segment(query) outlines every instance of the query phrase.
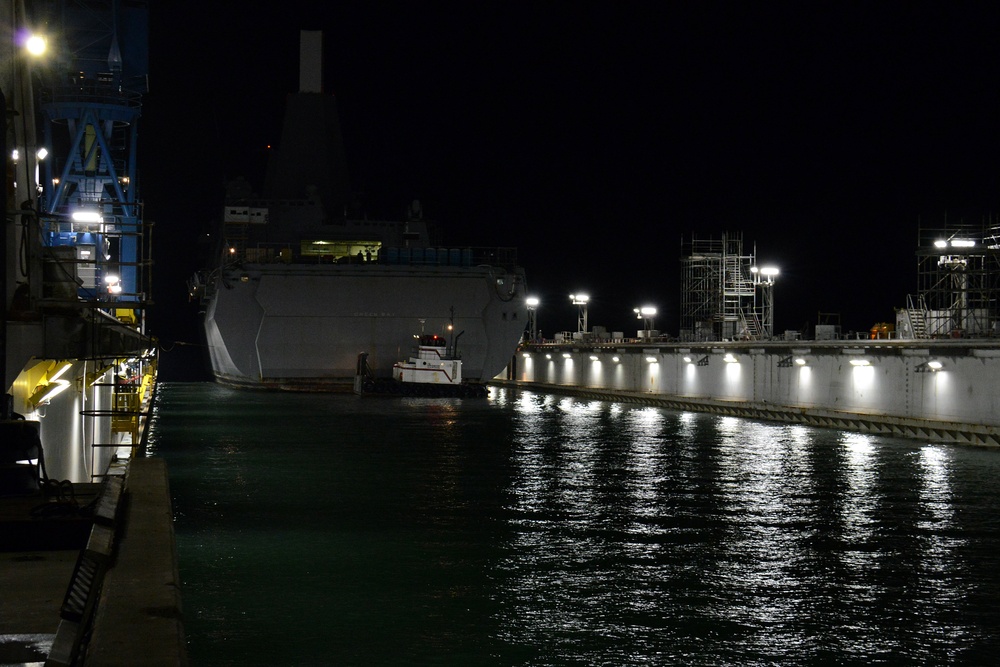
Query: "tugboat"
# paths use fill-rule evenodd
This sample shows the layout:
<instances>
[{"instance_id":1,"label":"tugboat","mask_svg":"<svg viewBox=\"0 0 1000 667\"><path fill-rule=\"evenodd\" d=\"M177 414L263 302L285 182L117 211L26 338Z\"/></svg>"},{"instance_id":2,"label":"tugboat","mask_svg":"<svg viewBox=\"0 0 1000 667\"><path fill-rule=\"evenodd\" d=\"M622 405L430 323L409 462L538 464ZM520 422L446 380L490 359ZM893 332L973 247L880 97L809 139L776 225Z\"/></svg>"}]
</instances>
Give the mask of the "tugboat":
<instances>
[{"instance_id":1,"label":"tugboat","mask_svg":"<svg viewBox=\"0 0 1000 667\"><path fill-rule=\"evenodd\" d=\"M462 361L457 352L457 345L448 345L443 337L433 334L418 335L416 355L394 364L391 379L380 379L375 377L367 363L368 353L361 353L358 358L357 374L355 380L355 392L359 394L379 394L434 397L484 397L488 394L484 384L462 382Z\"/></svg>"}]
</instances>

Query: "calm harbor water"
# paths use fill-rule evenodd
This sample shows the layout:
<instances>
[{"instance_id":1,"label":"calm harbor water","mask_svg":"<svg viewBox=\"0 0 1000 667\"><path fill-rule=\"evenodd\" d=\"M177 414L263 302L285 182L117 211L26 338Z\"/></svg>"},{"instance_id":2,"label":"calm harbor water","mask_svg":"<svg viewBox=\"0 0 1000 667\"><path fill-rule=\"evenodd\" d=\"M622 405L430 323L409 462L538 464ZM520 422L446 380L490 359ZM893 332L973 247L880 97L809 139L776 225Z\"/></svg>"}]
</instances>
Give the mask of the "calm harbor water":
<instances>
[{"instance_id":1,"label":"calm harbor water","mask_svg":"<svg viewBox=\"0 0 1000 667\"><path fill-rule=\"evenodd\" d=\"M493 388L489 399L391 399L233 391L210 383L164 383L150 434L150 454L167 459L171 479L189 651L193 665L579 665L992 664L1000 645L1000 452Z\"/></svg>"}]
</instances>

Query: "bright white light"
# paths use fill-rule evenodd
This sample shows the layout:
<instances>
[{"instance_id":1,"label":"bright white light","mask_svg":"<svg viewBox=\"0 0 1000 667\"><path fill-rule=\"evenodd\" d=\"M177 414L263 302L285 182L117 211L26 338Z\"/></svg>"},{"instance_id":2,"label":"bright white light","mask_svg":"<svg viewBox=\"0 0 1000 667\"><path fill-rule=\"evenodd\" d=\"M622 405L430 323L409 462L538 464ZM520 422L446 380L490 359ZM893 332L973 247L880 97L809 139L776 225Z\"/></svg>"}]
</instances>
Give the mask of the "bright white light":
<instances>
[{"instance_id":1,"label":"bright white light","mask_svg":"<svg viewBox=\"0 0 1000 667\"><path fill-rule=\"evenodd\" d=\"M940 370L943 366L942 362L935 360L931 360L926 363L927 367L935 371Z\"/></svg>"},{"instance_id":2,"label":"bright white light","mask_svg":"<svg viewBox=\"0 0 1000 667\"><path fill-rule=\"evenodd\" d=\"M761 274L765 276L775 276L779 274L779 269L775 267L769 267L765 267L761 269Z\"/></svg>"},{"instance_id":3,"label":"bright white light","mask_svg":"<svg viewBox=\"0 0 1000 667\"><path fill-rule=\"evenodd\" d=\"M72 362L64 362L61 368L54 374L49 378L49 383L57 380L69 370L72 366Z\"/></svg>"},{"instance_id":4,"label":"bright white light","mask_svg":"<svg viewBox=\"0 0 1000 667\"><path fill-rule=\"evenodd\" d=\"M49 383L47 391L38 400L38 404L43 404L48 402L57 395L69 388L70 384L67 380L54 380Z\"/></svg>"},{"instance_id":5,"label":"bright white light","mask_svg":"<svg viewBox=\"0 0 1000 667\"><path fill-rule=\"evenodd\" d=\"M598 356L594 355L591 355L590 358L591 361L598 361Z\"/></svg>"},{"instance_id":6,"label":"bright white light","mask_svg":"<svg viewBox=\"0 0 1000 667\"><path fill-rule=\"evenodd\" d=\"M732 354L728 353L724 356L723 360L727 363L739 363L737 358Z\"/></svg>"},{"instance_id":7,"label":"bright white light","mask_svg":"<svg viewBox=\"0 0 1000 667\"><path fill-rule=\"evenodd\" d=\"M36 155L39 160L43 160L47 157L48 153L47 149L43 147L38 149Z\"/></svg>"},{"instance_id":8,"label":"bright white light","mask_svg":"<svg viewBox=\"0 0 1000 667\"><path fill-rule=\"evenodd\" d=\"M621 360L620 359L617 355L612 357L612 361L616 363L617 363Z\"/></svg>"},{"instance_id":9,"label":"bright white light","mask_svg":"<svg viewBox=\"0 0 1000 667\"><path fill-rule=\"evenodd\" d=\"M99 212L92 210L80 210L72 212L71 219L76 222L89 223L98 223L103 222L103 217Z\"/></svg>"},{"instance_id":10,"label":"bright white light","mask_svg":"<svg viewBox=\"0 0 1000 667\"><path fill-rule=\"evenodd\" d=\"M658 361L656 357L651 356L647 356L645 360L649 363L657 363Z\"/></svg>"},{"instance_id":11,"label":"bright white light","mask_svg":"<svg viewBox=\"0 0 1000 667\"><path fill-rule=\"evenodd\" d=\"M535 308L540 304L540 300L536 297L526 297L526 305L530 308Z\"/></svg>"},{"instance_id":12,"label":"bright white light","mask_svg":"<svg viewBox=\"0 0 1000 667\"><path fill-rule=\"evenodd\" d=\"M567 359L571 358L571 354L569 353L563 353L562 357Z\"/></svg>"},{"instance_id":13,"label":"bright white light","mask_svg":"<svg viewBox=\"0 0 1000 667\"><path fill-rule=\"evenodd\" d=\"M684 356L683 359L684 362L688 363L692 363L692 357L688 356Z\"/></svg>"},{"instance_id":14,"label":"bright white light","mask_svg":"<svg viewBox=\"0 0 1000 667\"><path fill-rule=\"evenodd\" d=\"M637 314L646 317L651 317L657 315L657 309L652 306L642 306L644 307L635 308L634 311Z\"/></svg>"},{"instance_id":15,"label":"bright white light","mask_svg":"<svg viewBox=\"0 0 1000 667\"><path fill-rule=\"evenodd\" d=\"M106 283L108 292L112 294L120 294L122 291L122 286L120 282L120 279L117 275L109 274L104 277L104 282Z\"/></svg>"},{"instance_id":16,"label":"bright white light","mask_svg":"<svg viewBox=\"0 0 1000 667\"><path fill-rule=\"evenodd\" d=\"M794 360L794 363L800 366L805 366L807 363L806 359L799 357Z\"/></svg>"},{"instance_id":17,"label":"bright white light","mask_svg":"<svg viewBox=\"0 0 1000 667\"><path fill-rule=\"evenodd\" d=\"M530 353L525 352L522 356L526 359L530 359L531 356Z\"/></svg>"},{"instance_id":18,"label":"bright white light","mask_svg":"<svg viewBox=\"0 0 1000 667\"><path fill-rule=\"evenodd\" d=\"M25 48L30 55L37 56L42 55L46 50L47 44L45 38L39 35L31 35L25 42Z\"/></svg>"},{"instance_id":19,"label":"bright white light","mask_svg":"<svg viewBox=\"0 0 1000 667\"><path fill-rule=\"evenodd\" d=\"M13 149L11 153L11 157L14 162L17 162L19 159L19 150L15 148L16 149Z\"/></svg>"},{"instance_id":20,"label":"bright white light","mask_svg":"<svg viewBox=\"0 0 1000 667\"><path fill-rule=\"evenodd\" d=\"M548 352L545 356L545 358L550 360L552 359L552 355L549 353Z\"/></svg>"},{"instance_id":21,"label":"bright white light","mask_svg":"<svg viewBox=\"0 0 1000 667\"><path fill-rule=\"evenodd\" d=\"M570 298L574 306L575 305L586 305L589 301L589 295L583 293L578 294L571 294Z\"/></svg>"},{"instance_id":22,"label":"bright white light","mask_svg":"<svg viewBox=\"0 0 1000 667\"><path fill-rule=\"evenodd\" d=\"M955 239L950 242L953 247L975 247L975 240L959 239Z\"/></svg>"},{"instance_id":23,"label":"bright white light","mask_svg":"<svg viewBox=\"0 0 1000 667\"><path fill-rule=\"evenodd\" d=\"M870 366L870 361L866 359L851 359L850 364L854 366Z\"/></svg>"},{"instance_id":24,"label":"bright white light","mask_svg":"<svg viewBox=\"0 0 1000 667\"><path fill-rule=\"evenodd\" d=\"M934 246L938 248L944 248L948 245L947 241L942 239L939 239L934 241Z\"/></svg>"}]
</instances>

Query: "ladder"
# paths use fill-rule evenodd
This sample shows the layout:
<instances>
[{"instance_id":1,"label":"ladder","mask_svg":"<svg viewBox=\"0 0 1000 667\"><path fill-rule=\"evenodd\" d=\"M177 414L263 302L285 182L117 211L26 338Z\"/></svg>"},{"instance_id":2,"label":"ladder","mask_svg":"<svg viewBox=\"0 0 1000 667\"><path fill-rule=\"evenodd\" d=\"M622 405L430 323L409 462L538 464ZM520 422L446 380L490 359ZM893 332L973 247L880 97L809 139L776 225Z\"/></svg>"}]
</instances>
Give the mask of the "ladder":
<instances>
[{"instance_id":1,"label":"ladder","mask_svg":"<svg viewBox=\"0 0 1000 667\"><path fill-rule=\"evenodd\" d=\"M923 295L919 295L915 303L912 295L907 295L907 319L914 339L926 339L930 338L927 321L927 310Z\"/></svg>"},{"instance_id":2,"label":"ladder","mask_svg":"<svg viewBox=\"0 0 1000 667\"><path fill-rule=\"evenodd\" d=\"M740 309L740 321L742 329L745 333L747 340L760 340L762 337L762 325L756 313L752 311L748 312L744 309Z\"/></svg>"}]
</instances>

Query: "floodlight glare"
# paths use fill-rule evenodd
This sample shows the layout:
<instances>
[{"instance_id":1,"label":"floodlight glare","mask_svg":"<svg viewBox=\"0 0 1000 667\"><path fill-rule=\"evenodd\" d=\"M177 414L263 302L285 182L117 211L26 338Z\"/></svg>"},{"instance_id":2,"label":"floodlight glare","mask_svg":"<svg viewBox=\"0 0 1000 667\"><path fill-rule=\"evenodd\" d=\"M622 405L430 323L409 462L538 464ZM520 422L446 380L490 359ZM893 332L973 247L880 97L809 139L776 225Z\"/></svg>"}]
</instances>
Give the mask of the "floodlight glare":
<instances>
[{"instance_id":1,"label":"floodlight glare","mask_svg":"<svg viewBox=\"0 0 1000 667\"><path fill-rule=\"evenodd\" d=\"M536 307L540 304L540 300L536 297L526 297L526 305L530 308Z\"/></svg>"},{"instance_id":2,"label":"floodlight glare","mask_svg":"<svg viewBox=\"0 0 1000 667\"><path fill-rule=\"evenodd\" d=\"M71 219L76 222L89 223L98 223L103 222L103 217L99 212L92 210L76 210L71 215Z\"/></svg>"},{"instance_id":3,"label":"floodlight glare","mask_svg":"<svg viewBox=\"0 0 1000 667\"><path fill-rule=\"evenodd\" d=\"M47 45L45 38L37 34L33 34L26 39L24 46L28 53L34 56L40 56L46 51Z\"/></svg>"}]
</instances>

